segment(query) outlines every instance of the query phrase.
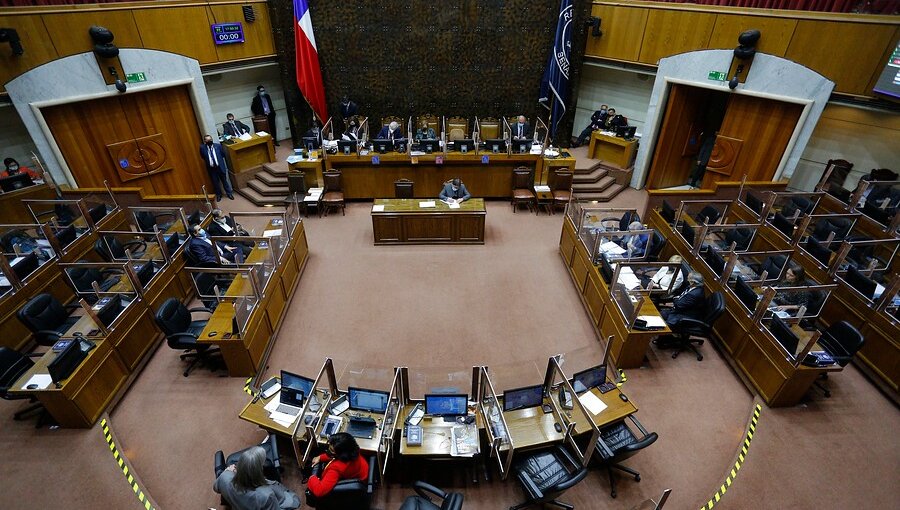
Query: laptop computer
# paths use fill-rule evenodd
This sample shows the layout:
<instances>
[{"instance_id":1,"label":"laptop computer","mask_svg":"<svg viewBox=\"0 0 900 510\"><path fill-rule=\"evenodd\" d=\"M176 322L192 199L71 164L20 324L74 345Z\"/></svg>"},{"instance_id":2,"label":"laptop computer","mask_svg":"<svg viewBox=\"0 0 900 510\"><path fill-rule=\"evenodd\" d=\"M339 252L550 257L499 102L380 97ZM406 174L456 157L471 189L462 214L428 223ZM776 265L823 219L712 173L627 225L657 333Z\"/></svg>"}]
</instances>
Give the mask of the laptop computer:
<instances>
[{"instance_id":1,"label":"laptop computer","mask_svg":"<svg viewBox=\"0 0 900 510\"><path fill-rule=\"evenodd\" d=\"M282 386L279 398L279 404L272 411L296 417L301 412L303 403L303 392Z\"/></svg>"},{"instance_id":2,"label":"laptop computer","mask_svg":"<svg viewBox=\"0 0 900 510\"><path fill-rule=\"evenodd\" d=\"M360 416L351 416L348 423L347 432L356 438L371 439L373 438L376 426L376 420L370 417Z\"/></svg>"}]
</instances>

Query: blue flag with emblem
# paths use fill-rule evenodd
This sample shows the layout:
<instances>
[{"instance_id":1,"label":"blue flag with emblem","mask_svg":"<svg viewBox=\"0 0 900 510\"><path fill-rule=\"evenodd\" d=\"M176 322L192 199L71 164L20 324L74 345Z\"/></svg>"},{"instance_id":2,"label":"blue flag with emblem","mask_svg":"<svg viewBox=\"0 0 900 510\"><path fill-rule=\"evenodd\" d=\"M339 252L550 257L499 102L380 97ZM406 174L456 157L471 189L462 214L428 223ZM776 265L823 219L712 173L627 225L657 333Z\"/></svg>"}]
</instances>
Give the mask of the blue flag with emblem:
<instances>
[{"instance_id":1,"label":"blue flag with emblem","mask_svg":"<svg viewBox=\"0 0 900 510\"><path fill-rule=\"evenodd\" d=\"M551 120L550 131L551 137L555 137L559 122L565 114L569 90L570 53L571 51L574 10L572 4L572 0L561 0L554 41L542 81L539 102L550 110Z\"/></svg>"}]
</instances>

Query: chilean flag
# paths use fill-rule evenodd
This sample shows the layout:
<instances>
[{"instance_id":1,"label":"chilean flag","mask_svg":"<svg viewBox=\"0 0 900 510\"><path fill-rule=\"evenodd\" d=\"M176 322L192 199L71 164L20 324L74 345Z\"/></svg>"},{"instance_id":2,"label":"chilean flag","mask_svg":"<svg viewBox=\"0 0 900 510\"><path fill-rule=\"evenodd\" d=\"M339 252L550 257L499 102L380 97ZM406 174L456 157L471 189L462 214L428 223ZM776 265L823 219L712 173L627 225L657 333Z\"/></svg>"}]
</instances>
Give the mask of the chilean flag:
<instances>
[{"instance_id":1,"label":"chilean flag","mask_svg":"<svg viewBox=\"0 0 900 510\"><path fill-rule=\"evenodd\" d=\"M295 44L297 83L299 88L317 117L324 123L327 119L327 112L324 89L321 73L315 37L313 31L308 0L293 0L295 27Z\"/></svg>"}]
</instances>

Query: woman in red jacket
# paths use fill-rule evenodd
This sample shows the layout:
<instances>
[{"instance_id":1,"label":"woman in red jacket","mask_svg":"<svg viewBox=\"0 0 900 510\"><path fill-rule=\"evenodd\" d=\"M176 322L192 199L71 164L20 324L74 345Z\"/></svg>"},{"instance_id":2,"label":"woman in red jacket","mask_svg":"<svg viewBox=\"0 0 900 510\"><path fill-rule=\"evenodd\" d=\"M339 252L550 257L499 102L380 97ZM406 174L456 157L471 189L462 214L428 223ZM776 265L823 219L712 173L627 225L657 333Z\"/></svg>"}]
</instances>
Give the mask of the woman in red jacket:
<instances>
[{"instance_id":1,"label":"woman in red jacket","mask_svg":"<svg viewBox=\"0 0 900 510\"><path fill-rule=\"evenodd\" d=\"M312 475L308 481L308 489L315 497L320 498L330 493L339 480L352 479L367 480L369 467L365 458L361 456L359 447L352 435L345 433L335 433L328 438L328 453L324 453L318 457L314 458L312 463L314 471L322 473L318 475ZM324 468L320 470L317 464L324 463Z\"/></svg>"}]
</instances>

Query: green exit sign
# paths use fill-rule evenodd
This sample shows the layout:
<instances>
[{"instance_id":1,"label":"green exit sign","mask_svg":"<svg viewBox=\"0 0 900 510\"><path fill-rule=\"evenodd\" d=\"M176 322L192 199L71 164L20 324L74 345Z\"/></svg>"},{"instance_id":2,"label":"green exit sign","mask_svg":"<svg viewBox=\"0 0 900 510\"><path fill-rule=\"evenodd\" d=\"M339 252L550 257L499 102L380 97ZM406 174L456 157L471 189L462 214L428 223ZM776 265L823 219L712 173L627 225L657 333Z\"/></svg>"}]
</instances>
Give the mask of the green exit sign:
<instances>
[{"instance_id":1,"label":"green exit sign","mask_svg":"<svg viewBox=\"0 0 900 510\"><path fill-rule=\"evenodd\" d=\"M708 74L708 78L709 80L720 81L726 81L727 77L727 76L726 72L718 71L710 71Z\"/></svg>"},{"instance_id":2,"label":"green exit sign","mask_svg":"<svg viewBox=\"0 0 900 510\"><path fill-rule=\"evenodd\" d=\"M127 83L138 83L146 81L146 77L144 72L134 73L126 74L126 79Z\"/></svg>"}]
</instances>

